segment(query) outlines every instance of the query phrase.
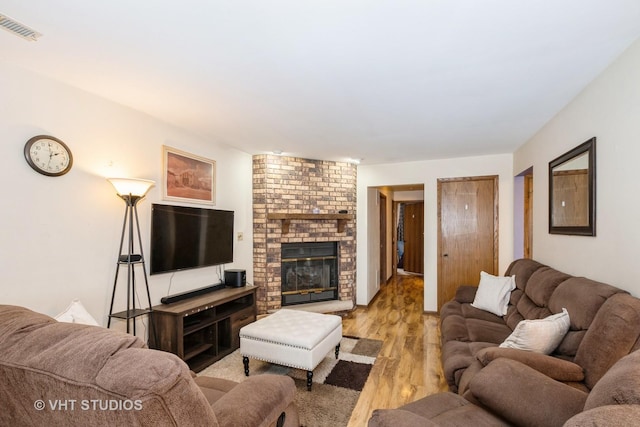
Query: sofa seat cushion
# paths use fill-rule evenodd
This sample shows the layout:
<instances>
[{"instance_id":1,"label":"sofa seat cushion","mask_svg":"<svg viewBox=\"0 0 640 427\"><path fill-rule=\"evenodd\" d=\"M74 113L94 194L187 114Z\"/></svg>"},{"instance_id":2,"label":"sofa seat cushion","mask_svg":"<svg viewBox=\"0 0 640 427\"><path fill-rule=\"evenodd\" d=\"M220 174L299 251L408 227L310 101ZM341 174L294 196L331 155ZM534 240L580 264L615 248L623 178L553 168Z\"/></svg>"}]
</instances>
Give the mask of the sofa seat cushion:
<instances>
[{"instance_id":1,"label":"sofa seat cushion","mask_svg":"<svg viewBox=\"0 0 640 427\"><path fill-rule=\"evenodd\" d=\"M474 342L488 342L498 344L502 343L512 332L512 331L506 324L483 320L479 319L469 318L465 320L470 340Z\"/></svg>"},{"instance_id":2,"label":"sofa seat cushion","mask_svg":"<svg viewBox=\"0 0 640 427\"><path fill-rule=\"evenodd\" d=\"M221 378L219 378L204 376L197 376L193 379L200 388L209 403L212 404L218 400L237 385L239 383Z\"/></svg>"},{"instance_id":3,"label":"sofa seat cushion","mask_svg":"<svg viewBox=\"0 0 640 427\"><path fill-rule=\"evenodd\" d=\"M483 340L500 344L512 331L504 323L501 317L480 309L475 308L467 303L461 304L455 301L451 301L442 307L447 309L441 315L441 327L442 341L444 342L453 340L462 341Z\"/></svg>"},{"instance_id":4,"label":"sofa seat cushion","mask_svg":"<svg viewBox=\"0 0 640 427\"><path fill-rule=\"evenodd\" d=\"M450 316L461 316L467 318L473 318L490 321L497 323L504 323L503 318L489 312L474 307L469 303L465 303L455 300L444 303L440 311L440 315L441 319L445 319Z\"/></svg>"},{"instance_id":5,"label":"sofa seat cushion","mask_svg":"<svg viewBox=\"0 0 640 427\"><path fill-rule=\"evenodd\" d=\"M476 319L496 323L500 324L504 324L504 321L502 317L481 309L476 308L470 304L462 304L460 308L461 312L463 316L468 319Z\"/></svg>"}]
</instances>

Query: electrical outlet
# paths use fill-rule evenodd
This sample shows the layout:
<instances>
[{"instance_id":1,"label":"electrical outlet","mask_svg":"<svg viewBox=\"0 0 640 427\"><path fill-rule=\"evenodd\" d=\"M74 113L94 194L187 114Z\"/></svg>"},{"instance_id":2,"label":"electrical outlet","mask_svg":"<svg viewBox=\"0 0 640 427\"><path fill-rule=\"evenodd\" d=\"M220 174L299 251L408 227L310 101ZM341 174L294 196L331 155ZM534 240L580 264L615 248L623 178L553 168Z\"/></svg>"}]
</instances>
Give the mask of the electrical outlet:
<instances>
[{"instance_id":1,"label":"electrical outlet","mask_svg":"<svg viewBox=\"0 0 640 427\"><path fill-rule=\"evenodd\" d=\"M237 240L239 241L243 241L243 232L237 232Z\"/></svg>"}]
</instances>

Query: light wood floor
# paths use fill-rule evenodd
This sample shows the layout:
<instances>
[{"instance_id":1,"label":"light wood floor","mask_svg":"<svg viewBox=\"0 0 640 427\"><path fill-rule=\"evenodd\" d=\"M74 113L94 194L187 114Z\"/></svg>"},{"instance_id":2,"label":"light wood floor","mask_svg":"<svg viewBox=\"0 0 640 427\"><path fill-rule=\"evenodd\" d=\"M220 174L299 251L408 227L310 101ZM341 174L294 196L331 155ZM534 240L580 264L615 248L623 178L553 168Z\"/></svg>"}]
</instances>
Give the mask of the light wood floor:
<instances>
[{"instance_id":1,"label":"light wood floor","mask_svg":"<svg viewBox=\"0 0 640 427\"><path fill-rule=\"evenodd\" d=\"M423 276L407 275L396 275L384 286L368 307L358 307L343 318L343 334L367 338L382 340L383 346L351 417L348 427L359 427L366 426L373 410L380 408L396 408L425 396L439 392L448 390L442 369L440 358L440 332L438 324L438 316L423 313Z\"/></svg>"}]
</instances>

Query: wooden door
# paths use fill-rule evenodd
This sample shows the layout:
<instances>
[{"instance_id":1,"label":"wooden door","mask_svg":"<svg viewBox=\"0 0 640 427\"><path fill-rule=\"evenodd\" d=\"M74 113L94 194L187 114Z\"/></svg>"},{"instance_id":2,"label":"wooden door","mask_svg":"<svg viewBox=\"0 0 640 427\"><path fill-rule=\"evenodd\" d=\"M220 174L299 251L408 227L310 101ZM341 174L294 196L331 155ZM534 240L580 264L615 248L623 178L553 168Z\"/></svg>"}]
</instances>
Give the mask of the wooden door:
<instances>
[{"instance_id":1,"label":"wooden door","mask_svg":"<svg viewBox=\"0 0 640 427\"><path fill-rule=\"evenodd\" d=\"M424 202L416 202L414 203L406 203L404 209L404 248L403 269L408 272L424 274Z\"/></svg>"},{"instance_id":2,"label":"wooden door","mask_svg":"<svg viewBox=\"0 0 640 427\"><path fill-rule=\"evenodd\" d=\"M497 275L498 263L498 176L439 179L438 182L438 311L446 301L454 298L457 288L461 285L478 285L481 271Z\"/></svg>"},{"instance_id":3,"label":"wooden door","mask_svg":"<svg viewBox=\"0 0 640 427\"><path fill-rule=\"evenodd\" d=\"M387 198L384 194L380 193L380 201L379 205L380 213L380 271L380 284L386 283L387 279Z\"/></svg>"}]
</instances>

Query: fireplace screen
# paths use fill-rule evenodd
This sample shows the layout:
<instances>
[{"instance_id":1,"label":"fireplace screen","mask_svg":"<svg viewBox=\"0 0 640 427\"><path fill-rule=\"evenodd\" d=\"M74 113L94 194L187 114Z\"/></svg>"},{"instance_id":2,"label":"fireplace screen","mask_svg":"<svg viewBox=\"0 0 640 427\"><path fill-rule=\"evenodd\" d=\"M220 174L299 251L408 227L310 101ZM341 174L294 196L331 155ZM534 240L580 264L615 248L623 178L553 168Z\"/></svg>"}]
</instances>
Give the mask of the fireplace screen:
<instances>
[{"instance_id":1,"label":"fireplace screen","mask_svg":"<svg viewBox=\"0 0 640 427\"><path fill-rule=\"evenodd\" d=\"M310 243L291 243L282 245L282 306L288 305L337 299L338 291L338 254L336 242L312 242Z\"/></svg>"}]
</instances>

